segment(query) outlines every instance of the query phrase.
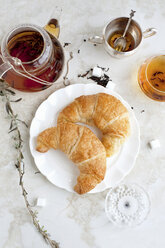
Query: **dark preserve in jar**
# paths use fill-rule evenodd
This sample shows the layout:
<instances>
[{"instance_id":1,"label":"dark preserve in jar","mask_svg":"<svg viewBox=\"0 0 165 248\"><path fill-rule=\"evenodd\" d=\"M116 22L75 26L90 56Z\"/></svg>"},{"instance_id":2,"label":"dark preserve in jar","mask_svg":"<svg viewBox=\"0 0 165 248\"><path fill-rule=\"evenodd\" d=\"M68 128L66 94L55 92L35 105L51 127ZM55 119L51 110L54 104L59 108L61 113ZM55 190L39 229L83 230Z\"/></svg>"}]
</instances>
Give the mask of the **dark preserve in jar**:
<instances>
[{"instance_id":1,"label":"dark preserve in jar","mask_svg":"<svg viewBox=\"0 0 165 248\"><path fill-rule=\"evenodd\" d=\"M64 61L64 57L63 50L58 40L50 34L49 34L43 29L37 26L33 25L22 25L9 33L9 34L3 42L1 48L2 52L2 56L5 60L9 60L15 70L11 69L6 72L3 77L13 88L24 91L38 91L43 90L50 86L54 82L58 79L62 72ZM12 57L17 58L22 62L22 66L18 65L12 64L11 59ZM41 83L34 79L40 79Z\"/></svg>"}]
</instances>

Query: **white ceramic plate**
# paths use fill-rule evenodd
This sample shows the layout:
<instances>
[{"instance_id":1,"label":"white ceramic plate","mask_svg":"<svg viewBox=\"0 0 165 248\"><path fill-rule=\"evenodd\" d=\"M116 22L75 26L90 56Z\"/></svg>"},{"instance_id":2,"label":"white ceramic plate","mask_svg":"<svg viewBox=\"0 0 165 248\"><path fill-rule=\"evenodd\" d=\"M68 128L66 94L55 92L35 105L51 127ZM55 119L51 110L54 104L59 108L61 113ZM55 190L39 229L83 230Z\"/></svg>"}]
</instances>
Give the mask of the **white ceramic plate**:
<instances>
[{"instance_id":1,"label":"white ceramic plate","mask_svg":"<svg viewBox=\"0 0 165 248\"><path fill-rule=\"evenodd\" d=\"M110 94L116 97L126 106L128 110L130 115L131 131L131 135L126 141L118 153L110 158L107 158L107 169L105 179L92 190L91 193L95 193L100 192L108 188L117 184L130 172L133 167L139 150L140 140L140 133L138 124L134 114L131 108L127 102L123 98L113 91L105 88L101 86L93 84L75 84L62 89L58 90L48 97L39 107L32 121L30 129L30 149L32 154L34 158L35 163L40 172L51 182L55 185L59 187L63 188L71 192L74 192L73 188L76 183L76 179L79 174L78 168L68 159L64 153L59 150L54 150L52 149L45 153L40 153L35 150L36 144L36 138L40 132L49 127L56 126L58 114L63 108L71 102L77 97L81 95L88 95L103 92ZM94 128L88 127L93 131L99 136L99 132Z\"/></svg>"}]
</instances>

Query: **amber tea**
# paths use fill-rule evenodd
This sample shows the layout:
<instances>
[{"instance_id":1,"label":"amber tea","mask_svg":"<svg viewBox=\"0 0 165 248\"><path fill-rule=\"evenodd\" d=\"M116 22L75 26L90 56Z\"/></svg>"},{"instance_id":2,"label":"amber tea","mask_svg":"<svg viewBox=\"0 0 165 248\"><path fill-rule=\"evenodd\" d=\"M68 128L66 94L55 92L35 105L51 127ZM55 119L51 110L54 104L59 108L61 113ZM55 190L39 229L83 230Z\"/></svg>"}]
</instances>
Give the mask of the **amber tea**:
<instances>
[{"instance_id":1,"label":"amber tea","mask_svg":"<svg viewBox=\"0 0 165 248\"><path fill-rule=\"evenodd\" d=\"M142 65L139 70L138 79L139 85L146 95L155 100L160 101L165 101L165 55L159 55L161 56L156 56L152 58L145 61Z\"/></svg>"}]
</instances>

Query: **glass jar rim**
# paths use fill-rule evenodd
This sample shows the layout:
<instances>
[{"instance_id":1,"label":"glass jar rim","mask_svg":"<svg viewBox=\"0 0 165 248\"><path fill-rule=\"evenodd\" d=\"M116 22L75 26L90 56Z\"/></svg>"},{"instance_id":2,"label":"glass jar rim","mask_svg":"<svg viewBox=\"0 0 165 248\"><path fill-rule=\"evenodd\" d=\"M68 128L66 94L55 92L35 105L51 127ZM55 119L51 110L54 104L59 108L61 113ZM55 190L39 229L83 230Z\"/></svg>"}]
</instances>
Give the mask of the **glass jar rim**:
<instances>
[{"instance_id":1,"label":"glass jar rim","mask_svg":"<svg viewBox=\"0 0 165 248\"><path fill-rule=\"evenodd\" d=\"M146 60L147 64L145 69L145 73L146 79L148 83L153 90L157 92L164 93L165 93L165 92L157 89L158 88L153 87L153 86L150 82L147 75L148 68L150 64L152 61L152 59L163 56L165 56L165 54L160 54L162 55L155 55L151 57ZM148 63L147 61L148 59Z\"/></svg>"},{"instance_id":2,"label":"glass jar rim","mask_svg":"<svg viewBox=\"0 0 165 248\"><path fill-rule=\"evenodd\" d=\"M39 25L29 24L20 24L11 29L4 37L1 44L1 52L4 59L12 58L12 57L9 52L7 48L7 45L10 39L11 38L15 35L23 31L37 31L42 37L44 42L44 46L41 53L38 57L31 61L26 62L22 62L23 65L27 65L35 62L41 58L45 51L48 46L49 50L48 56L44 64L48 61L51 55L52 48L52 44L51 39L47 32L41 27L37 26Z\"/></svg>"}]
</instances>

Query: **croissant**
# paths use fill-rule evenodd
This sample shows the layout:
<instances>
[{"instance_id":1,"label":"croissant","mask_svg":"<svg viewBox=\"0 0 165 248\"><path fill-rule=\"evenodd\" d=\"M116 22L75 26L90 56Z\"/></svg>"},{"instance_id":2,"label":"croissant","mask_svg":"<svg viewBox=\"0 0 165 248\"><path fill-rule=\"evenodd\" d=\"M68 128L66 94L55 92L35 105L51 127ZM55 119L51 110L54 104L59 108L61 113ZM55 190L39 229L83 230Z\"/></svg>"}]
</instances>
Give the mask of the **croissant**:
<instances>
[{"instance_id":1,"label":"croissant","mask_svg":"<svg viewBox=\"0 0 165 248\"><path fill-rule=\"evenodd\" d=\"M60 112L58 118L58 123L72 122L74 123L79 122L87 124L93 126L95 126L101 130L103 135L102 138L102 142L106 150L106 153L108 157L112 155L117 152L123 143L130 132L130 128L129 115L128 111L124 105L115 97L111 95L104 93L100 93L92 95L83 95L77 98Z\"/></svg>"},{"instance_id":2,"label":"croissant","mask_svg":"<svg viewBox=\"0 0 165 248\"><path fill-rule=\"evenodd\" d=\"M70 159L77 165L80 171L80 174L77 179L77 183L74 188L75 191L80 194L83 194L91 190L99 183L103 180L105 175L106 169L106 152L104 147L101 142L89 128L75 124L71 123L63 123L65 124L60 124L56 127L49 128L40 133L37 139L37 143L36 150L40 152L47 152L50 148L59 149L63 151L67 156Z\"/></svg>"}]
</instances>

